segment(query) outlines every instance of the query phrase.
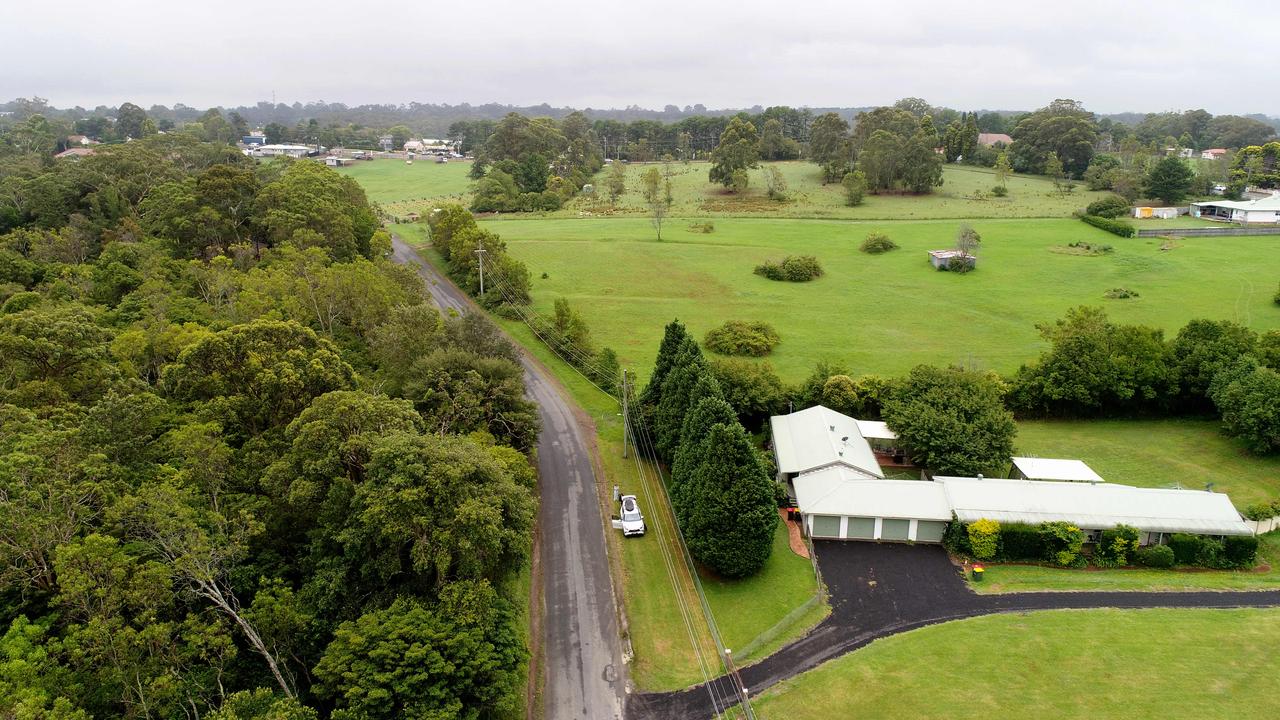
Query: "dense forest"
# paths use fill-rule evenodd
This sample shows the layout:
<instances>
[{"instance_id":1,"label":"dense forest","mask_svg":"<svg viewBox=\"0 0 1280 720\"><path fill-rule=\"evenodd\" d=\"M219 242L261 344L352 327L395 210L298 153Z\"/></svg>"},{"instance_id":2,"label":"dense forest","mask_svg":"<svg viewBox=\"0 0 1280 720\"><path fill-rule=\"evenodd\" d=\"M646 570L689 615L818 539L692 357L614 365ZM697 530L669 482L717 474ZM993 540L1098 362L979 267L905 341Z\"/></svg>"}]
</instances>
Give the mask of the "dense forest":
<instances>
[{"instance_id":1,"label":"dense forest","mask_svg":"<svg viewBox=\"0 0 1280 720\"><path fill-rule=\"evenodd\" d=\"M539 427L511 346L483 316L443 317L429 304L419 277L386 259L391 240L357 184L312 161L256 163L232 148L177 132L104 147L86 158L52 161L43 143L23 148L21 132L0 146L0 544L0 718L498 718L519 716L527 659L516 576L528 562L537 499L531 455Z\"/></svg>"}]
</instances>

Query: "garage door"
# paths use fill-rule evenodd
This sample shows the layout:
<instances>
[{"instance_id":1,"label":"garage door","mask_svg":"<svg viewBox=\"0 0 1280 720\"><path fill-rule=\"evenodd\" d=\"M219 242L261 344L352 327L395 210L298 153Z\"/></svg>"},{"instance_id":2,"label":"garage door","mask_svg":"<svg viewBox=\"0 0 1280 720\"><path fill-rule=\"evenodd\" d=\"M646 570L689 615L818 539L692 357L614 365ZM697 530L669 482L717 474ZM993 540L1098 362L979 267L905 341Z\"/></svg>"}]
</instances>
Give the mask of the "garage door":
<instances>
[{"instance_id":1,"label":"garage door","mask_svg":"<svg viewBox=\"0 0 1280 720\"><path fill-rule=\"evenodd\" d=\"M875 522L874 518L850 517L848 519L846 538L851 539L864 539L869 540L874 538L874 528Z\"/></svg>"},{"instance_id":2,"label":"garage door","mask_svg":"<svg viewBox=\"0 0 1280 720\"><path fill-rule=\"evenodd\" d=\"M946 522L920 520L917 525L916 541L921 542L941 542L945 532Z\"/></svg>"},{"instance_id":3,"label":"garage door","mask_svg":"<svg viewBox=\"0 0 1280 720\"><path fill-rule=\"evenodd\" d=\"M886 540L892 540L905 541L909 539L910 520L896 519L882 519L881 539Z\"/></svg>"},{"instance_id":4,"label":"garage door","mask_svg":"<svg viewBox=\"0 0 1280 720\"><path fill-rule=\"evenodd\" d=\"M840 517L834 516L828 516L814 515L812 518L812 528L811 535L814 537L819 537L840 538Z\"/></svg>"}]
</instances>

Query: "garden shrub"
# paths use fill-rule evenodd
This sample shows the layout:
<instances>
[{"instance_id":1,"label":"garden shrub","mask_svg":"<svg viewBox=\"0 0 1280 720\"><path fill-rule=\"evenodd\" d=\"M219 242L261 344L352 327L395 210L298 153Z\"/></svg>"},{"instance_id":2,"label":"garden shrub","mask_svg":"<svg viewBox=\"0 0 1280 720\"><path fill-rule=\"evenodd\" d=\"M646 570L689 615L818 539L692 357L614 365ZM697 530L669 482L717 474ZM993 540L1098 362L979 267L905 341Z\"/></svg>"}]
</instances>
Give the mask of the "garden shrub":
<instances>
[{"instance_id":1,"label":"garden shrub","mask_svg":"<svg viewBox=\"0 0 1280 720\"><path fill-rule=\"evenodd\" d=\"M763 322L727 321L723 325L708 332L703 342L707 348L718 353L728 355L763 356L768 354L781 341L777 332L770 324Z\"/></svg>"},{"instance_id":2,"label":"garden shrub","mask_svg":"<svg viewBox=\"0 0 1280 720\"><path fill-rule=\"evenodd\" d=\"M1246 506L1243 512L1244 517L1249 520L1256 521L1265 520L1280 515L1280 501L1273 501L1269 502L1255 503Z\"/></svg>"},{"instance_id":3,"label":"garden shrub","mask_svg":"<svg viewBox=\"0 0 1280 720\"><path fill-rule=\"evenodd\" d=\"M1135 557L1137 564L1147 567L1156 568L1171 568L1175 563L1175 553L1168 545L1153 545L1136 550Z\"/></svg>"},{"instance_id":4,"label":"garden shrub","mask_svg":"<svg viewBox=\"0 0 1280 720\"><path fill-rule=\"evenodd\" d=\"M1084 533L1079 527L1063 521L1044 522L1039 526L1044 549L1044 558L1061 566L1070 566L1078 564L1081 558L1079 554L1084 542Z\"/></svg>"},{"instance_id":5,"label":"garden shrub","mask_svg":"<svg viewBox=\"0 0 1280 720\"><path fill-rule=\"evenodd\" d=\"M1006 186L1002 185L996 185L991 190L992 195L996 197L1006 197L1008 194L1008 190Z\"/></svg>"},{"instance_id":6,"label":"garden shrub","mask_svg":"<svg viewBox=\"0 0 1280 720\"><path fill-rule=\"evenodd\" d=\"M953 514L952 519L948 524L944 532L942 543L945 550L954 555L968 555L971 551L969 544L967 529Z\"/></svg>"},{"instance_id":7,"label":"garden shrub","mask_svg":"<svg viewBox=\"0 0 1280 720\"><path fill-rule=\"evenodd\" d=\"M1256 565L1259 542L1257 536L1226 536L1223 546L1223 561L1231 567L1246 569Z\"/></svg>"},{"instance_id":8,"label":"garden shrub","mask_svg":"<svg viewBox=\"0 0 1280 720\"><path fill-rule=\"evenodd\" d=\"M1228 566L1225 557L1225 547L1223 542L1213 538L1201 537L1199 547L1193 564L1203 567L1212 568L1224 568Z\"/></svg>"},{"instance_id":9,"label":"garden shrub","mask_svg":"<svg viewBox=\"0 0 1280 720\"><path fill-rule=\"evenodd\" d=\"M1140 534L1136 528L1122 524L1102 532L1097 547L1097 552L1100 557L1117 565L1125 565L1138 546Z\"/></svg>"},{"instance_id":10,"label":"garden shrub","mask_svg":"<svg viewBox=\"0 0 1280 720\"><path fill-rule=\"evenodd\" d=\"M1176 564L1183 565L1195 565L1200 551L1201 541L1201 536L1183 533L1173 534L1168 541L1168 546L1174 554Z\"/></svg>"},{"instance_id":11,"label":"garden shrub","mask_svg":"<svg viewBox=\"0 0 1280 720\"><path fill-rule=\"evenodd\" d=\"M1280 288L1279 286L1273 298L1273 302L1278 305L1280 305Z\"/></svg>"},{"instance_id":12,"label":"garden shrub","mask_svg":"<svg viewBox=\"0 0 1280 720\"><path fill-rule=\"evenodd\" d=\"M1128 214L1130 207L1129 202L1123 198L1117 195L1109 195L1090 204L1085 211L1087 215L1100 217L1110 219L1114 219Z\"/></svg>"},{"instance_id":13,"label":"garden shrub","mask_svg":"<svg viewBox=\"0 0 1280 720\"><path fill-rule=\"evenodd\" d=\"M1000 533L1001 557L1008 560L1041 560L1044 556L1044 547L1038 526L1017 523L1001 525Z\"/></svg>"},{"instance_id":14,"label":"garden shrub","mask_svg":"<svg viewBox=\"0 0 1280 720\"><path fill-rule=\"evenodd\" d=\"M872 232L866 238L860 247L860 251L870 254L879 254L898 249L899 246L884 233Z\"/></svg>"},{"instance_id":15,"label":"garden shrub","mask_svg":"<svg viewBox=\"0 0 1280 720\"><path fill-rule=\"evenodd\" d=\"M782 261L767 261L756 267L754 273L771 280L779 281L804 282L812 280L823 275L823 271L815 256L796 255L798 256L786 256Z\"/></svg>"},{"instance_id":16,"label":"garden shrub","mask_svg":"<svg viewBox=\"0 0 1280 720\"><path fill-rule=\"evenodd\" d=\"M1137 233L1136 227L1130 223L1124 221L1091 215L1085 215L1080 218L1086 223L1098 228L1122 237L1136 237Z\"/></svg>"},{"instance_id":17,"label":"garden shrub","mask_svg":"<svg viewBox=\"0 0 1280 720\"><path fill-rule=\"evenodd\" d=\"M967 530L970 549L973 556L980 560L989 560L995 558L999 545L1001 527L998 521L983 518L968 525Z\"/></svg>"}]
</instances>

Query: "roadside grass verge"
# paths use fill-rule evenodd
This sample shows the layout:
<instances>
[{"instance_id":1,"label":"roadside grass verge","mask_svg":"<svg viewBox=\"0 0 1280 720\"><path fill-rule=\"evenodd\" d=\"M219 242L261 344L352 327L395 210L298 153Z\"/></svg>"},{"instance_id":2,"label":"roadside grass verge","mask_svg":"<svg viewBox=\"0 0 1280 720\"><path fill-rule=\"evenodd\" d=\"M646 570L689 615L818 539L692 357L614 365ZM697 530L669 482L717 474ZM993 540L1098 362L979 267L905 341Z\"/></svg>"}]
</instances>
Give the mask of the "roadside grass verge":
<instances>
[{"instance_id":1,"label":"roadside grass verge","mask_svg":"<svg viewBox=\"0 0 1280 720\"><path fill-rule=\"evenodd\" d=\"M757 718L799 720L904 718L951 719L1005 717L1216 719L1235 719L1273 706L1280 689L1280 675L1275 672L1274 644L1280 636L1280 609L1204 610L1162 609L1158 610L1067 610L988 616L936 625L887 638L769 689L753 702Z\"/></svg>"}]
</instances>

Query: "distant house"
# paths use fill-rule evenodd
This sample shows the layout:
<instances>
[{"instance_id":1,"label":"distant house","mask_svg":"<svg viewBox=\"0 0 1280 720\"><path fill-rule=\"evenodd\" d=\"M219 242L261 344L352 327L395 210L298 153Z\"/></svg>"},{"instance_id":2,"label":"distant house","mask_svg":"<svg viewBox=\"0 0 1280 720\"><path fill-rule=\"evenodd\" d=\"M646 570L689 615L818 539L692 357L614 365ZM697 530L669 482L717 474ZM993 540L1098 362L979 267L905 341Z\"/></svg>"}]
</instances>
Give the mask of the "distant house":
<instances>
[{"instance_id":1,"label":"distant house","mask_svg":"<svg viewBox=\"0 0 1280 720\"><path fill-rule=\"evenodd\" d=\"M979 133L978 138L979 144L990 147L1000 145L1005 146L1012 145L1013 139L1008 134L1000 133Z\"/></svg>"},{"instance_id":2,"label":"distant house","mask_svg":"<svg viewBox=\"0 0 1280 720\"><path fill-rule=\"evenodd\" d=\"M354 159L335 156L329 156L325 158L325 164L330 167L339 167L348 166L354 164Z\"/></svg>"},{"instance_id":3,"label":"distant house","mask_svg":"<svg viewBox=\"0 0 1280 720\"><path fill-rule=\"evenodd\" d=\"M254 150L255 154L268 157L279 156L285 156L297 158L305 157L311 150L310 146L298 145L278 144L259 145Z\"/></svg>"},{"instance_id":4,"label":"distant house","mask_svg":"<svg viewBox=\"0 0 1280 720\"><path fill-rule=\"evenodd\" d=\"M1083 461L1070 459L1059 459L1024 457L1012 457L1011 478L1029 480L1100 483L1105 481Z\"/></svg>"},{"instance_id":5,"label":"distant house","mask_svg":"<svg viewBox=\"0 0 1280 720\"><path fill-rule=\"evenodd\" d=\"M100 144L99 141L90 138L84 135L76 134L67 136L67 142L69 146L88 146Z\"/></svg>"},{"instance_id":6,"label":"distant house","mask_svg":"<svg viewBox=\"0 0 1280 720\"><path fill-rule=\"evenodd\" d=\"M1200 155L1202 159L1211 160L1215 160L1225 156L1228 152L1228 149L1218 148L1214 148L1212 149L1207 149L1202 151Z\"/></svg>"},{"instance_id":7,"label":"distant house","mask_svg":"<svg viewBox=\"0 0 1280 720\"><path fill-rule=\"evenodd\" d=\"M77 159L95 154L94 148L76 147L73 148L69 148L55 155L55 159Z\"/></svg>"},{"instance_id":8,"label":"distant house","mask_svg":"<svg viewBox=\"0 0 1280 720\"><path fill-rule=\"evenodd\" d=\"M930 264L937 270L949 270L953 264L964 263L971 269L975 268L977 260L976 256L970 255L958 250L937 250L929 251Z\"/></svg>"},{"instance_id":9,"label":"distant house","mask_svg":"<svg viewBox=\"0 0 1280 720\"><path fill-rule=\"evenodd\" d=\"M265 135L253 134L242 137L241 142L243 145L252 146L263 146L267 144Z\"/></svg>"},{"instance_id":10,"label":"distant house","mask_svg":"<svg viewBox=\"0 0 1280 720\"><path fill-rule=\"evenodd\" d=\"M1238 201L1218 200L1190 204L1190 215L1209 220L1245 223L1280 223L1280 194L1264 198Z\"/></svg>"},{"instance_id":11,"label":"distant house","mask_svg":"<svg viewBox=\"0 0 1280 720\"><path fill-rule=\"evenodd\" d=\"M421 153L425 146L424 142L420 140L410 140L405 142L402 149L406 152Z\"/></svg>"},{"instance_id":12,"label":"distant house","mask_svg":"<svg viewBox=\"0 0 1280 720\"><path fill-rule=\"evenodd\" d=\"M1165 156L1174 156L1188 159L1194 157L1195 153L1194 149L1190 148L1165 147Z\"/></svg>"}]
</instances>

